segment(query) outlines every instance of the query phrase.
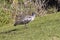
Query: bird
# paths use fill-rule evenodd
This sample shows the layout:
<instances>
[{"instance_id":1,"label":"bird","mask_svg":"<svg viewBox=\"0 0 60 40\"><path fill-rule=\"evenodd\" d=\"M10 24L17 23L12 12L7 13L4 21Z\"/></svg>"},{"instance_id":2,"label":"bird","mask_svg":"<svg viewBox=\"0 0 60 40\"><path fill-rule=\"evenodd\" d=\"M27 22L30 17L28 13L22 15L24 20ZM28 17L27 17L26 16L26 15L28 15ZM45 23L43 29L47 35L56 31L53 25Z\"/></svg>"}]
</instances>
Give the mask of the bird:
<instances>
[{"instance_id":1,"label":"bird","mask_svg":"<svg viewBox=\"0 0 60 40\"><path fill-rule=\"evenodd\" d=\"M25 17L21 17L21 20L17 21L15 21L14 26L19 25L25 25L26 27L26 23L27 24L35 19L36 13L34 12L32 12L32 15L26 15Z\"/></svg>"}]
</instances>

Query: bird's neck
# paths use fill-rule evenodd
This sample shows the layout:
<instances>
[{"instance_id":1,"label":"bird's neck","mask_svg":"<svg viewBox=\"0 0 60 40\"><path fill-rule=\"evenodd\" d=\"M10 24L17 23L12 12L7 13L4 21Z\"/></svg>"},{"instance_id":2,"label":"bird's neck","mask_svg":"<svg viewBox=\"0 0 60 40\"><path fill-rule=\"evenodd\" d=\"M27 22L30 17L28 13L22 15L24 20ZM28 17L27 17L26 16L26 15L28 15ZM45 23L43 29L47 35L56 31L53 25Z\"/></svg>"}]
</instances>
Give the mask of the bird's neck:
<instances>
[{"instance_id":1,"label":"bird's neck","mask_svg":"<svg viewBox=\"0 0 60 40\"><path fill-rule=\"evenodd\" d=\"M30 21L34 20L35 16L34 14L32 17L32 20Z\"/></svg>"},{"instance_id":2,"label":"bird's neck","mask_svg":"<svg viewBox=\"0 0 60 40\"><path fill-rule=\"evenodd\" d=\"M31 15L34 17L35 17L35 15Z\"/></svg>"}]
</instances>

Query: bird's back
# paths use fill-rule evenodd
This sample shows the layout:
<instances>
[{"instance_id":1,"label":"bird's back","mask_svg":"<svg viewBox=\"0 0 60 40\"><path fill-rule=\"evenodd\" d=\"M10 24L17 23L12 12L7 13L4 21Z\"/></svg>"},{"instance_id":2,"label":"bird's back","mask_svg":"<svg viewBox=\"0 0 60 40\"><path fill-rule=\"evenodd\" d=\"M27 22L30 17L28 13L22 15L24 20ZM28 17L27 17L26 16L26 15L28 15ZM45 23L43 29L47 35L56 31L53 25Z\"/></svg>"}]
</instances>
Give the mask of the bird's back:
<instances>
[{"instance_id":1,"label":"bird's back","mask_svg":"<svg viewBox=\"0 0 60 40\"><path fill-rule=\"evenodd\" d=\"M35 16L36 15L25 15L27 16L22 16L21 19L15 22L14 26L21 24L26 24L33 20L34 20Z\"/></svg>"}]
</instances>

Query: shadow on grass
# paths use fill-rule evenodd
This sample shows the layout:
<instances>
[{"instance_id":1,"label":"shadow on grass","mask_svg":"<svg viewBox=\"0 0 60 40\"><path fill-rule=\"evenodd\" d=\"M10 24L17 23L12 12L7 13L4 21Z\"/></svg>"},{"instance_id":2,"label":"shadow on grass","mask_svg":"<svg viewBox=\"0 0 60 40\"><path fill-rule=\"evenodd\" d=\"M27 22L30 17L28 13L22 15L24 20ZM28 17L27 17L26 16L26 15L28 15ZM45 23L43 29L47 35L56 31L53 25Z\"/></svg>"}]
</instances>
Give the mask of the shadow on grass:
<instances>
[{"instance_id":1,"label":"shadow on grass","mask_svg":"<svg viewBox=\"0 0 60 40\"><path fill-rule=\"evenodd\" d=\"M14 30L10 30L5 32L0 32L0 34L5 34L10 33L16 31L18 31L18 29L12 29Z\"/></svg>"}]
</instances>

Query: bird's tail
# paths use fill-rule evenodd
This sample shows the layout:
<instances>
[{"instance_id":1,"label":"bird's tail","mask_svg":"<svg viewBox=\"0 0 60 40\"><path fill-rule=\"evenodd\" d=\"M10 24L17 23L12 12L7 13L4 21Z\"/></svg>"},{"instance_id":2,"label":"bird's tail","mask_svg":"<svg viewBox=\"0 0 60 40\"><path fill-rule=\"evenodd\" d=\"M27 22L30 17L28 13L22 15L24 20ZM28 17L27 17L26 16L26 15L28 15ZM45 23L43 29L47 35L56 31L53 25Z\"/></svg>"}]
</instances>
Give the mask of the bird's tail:
<instances>
[{"instance_id":1,"label":"bird's tail","mask_svg":"<svg viewBox=\"0 0 60 40\"><path fill-rule=\"evenodd\" d=\"M16 24L15 22L14 26L18 25Z\"/></svg>"}]
</instances>

